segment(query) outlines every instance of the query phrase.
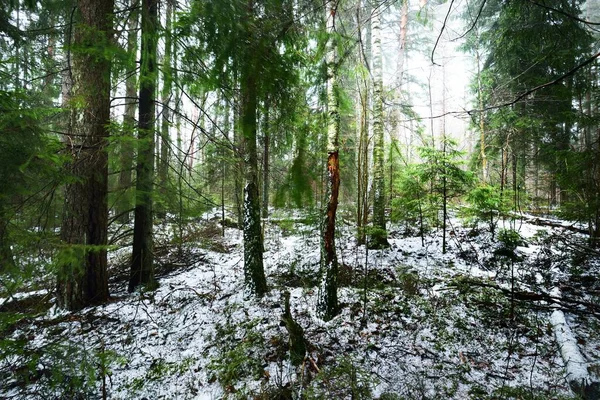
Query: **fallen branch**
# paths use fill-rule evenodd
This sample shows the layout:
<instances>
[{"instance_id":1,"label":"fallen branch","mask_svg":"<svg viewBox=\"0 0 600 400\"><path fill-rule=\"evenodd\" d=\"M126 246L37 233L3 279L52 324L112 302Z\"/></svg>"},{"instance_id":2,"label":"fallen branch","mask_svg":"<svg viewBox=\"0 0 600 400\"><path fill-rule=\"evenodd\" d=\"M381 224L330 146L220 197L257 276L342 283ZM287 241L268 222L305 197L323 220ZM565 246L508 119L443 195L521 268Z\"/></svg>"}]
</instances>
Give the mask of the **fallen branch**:
<instances>
[{"instance_id":1,"label":"fallen branch","mask_svg":"<svg viewBox=\"0 0 600 400\"><path fill-rule=\"evenodd\" d=\"M590 230L578 227L574 225L565 225L555 221L547 219L525 215L521 215L517 217L523 219L529 223L539 226L545 226L555 228L561 228L573 232L588 235Z\"/></svg>"},{"instance_id":2,"label":"fallen branch","mask_svg":"<svg viewBox=\"0 0 600 400\"><path fill-rule=\"evenodd\" d=\"M456 287L459 291L464 286L490 288L499 291L508 296L513 296L514 300L527 301L546 301L548 304L559 305L564 309L575 312L579 312L580 310L574 307L570 308L563 303L568 303L572 306L582 306L587 308L594 316L600 317L600 305L593 303L575 299L555 296L549 294L530 291L512 291L497 284L484 282L480 280L475 279L464 276L460 276L455 278L453 282L448 285L450 287Z\"/></svg>"}]
</instances>

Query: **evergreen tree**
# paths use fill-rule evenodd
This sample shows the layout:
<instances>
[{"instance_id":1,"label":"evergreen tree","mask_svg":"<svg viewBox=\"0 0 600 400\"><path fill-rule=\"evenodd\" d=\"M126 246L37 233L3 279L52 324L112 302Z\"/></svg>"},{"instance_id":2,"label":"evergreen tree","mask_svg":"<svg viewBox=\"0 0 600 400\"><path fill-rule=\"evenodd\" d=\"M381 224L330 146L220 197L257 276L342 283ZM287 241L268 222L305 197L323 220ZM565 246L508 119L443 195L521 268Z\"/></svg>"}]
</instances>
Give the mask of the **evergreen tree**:
<instances>
[{"instance_id":1,"label":"evergreen tree","mask_svg":"<svg viewBox=\"0 0 600 400\"><path fill-rule=\"evenodd\" d=\"M131 265L131 271L128 290L131 292L141 285L147 285L151 286L155 284L154 272L153 243L153 201L152 196L154 188L154 142L155 120L155 97L157 73L156 65L158 14L158 0L142 0L141 19L141 62L139 98L139 115L136 175L136 190L135 201L133 251Z\"/></svg>"},{"instance_id":2,"label":"evergreen tree","mask_svg":"<svg viewBox=\"0 0 600 400\"><path fill-rule=\"evenodd\" d=\"M173 45L172 36L172 23L173 5L171 0L165 0L166 5L165 9L164 46L164 55L162 61L162 88L161 97L162 105L160 135L160 153L158 169L159 191L162 196L162 201L158 204L159 208L158 217L163 219L166 215L166 206L168 191L168 174L170 162L170 156L171 142L170 138L171 114L170 102L172 95L173 78L172 73L172 49Z\"/></svg>"},{"instance_id":3,"label":"evergreen tree","mask_svg":"<svg viewBox=\"0 0 600 400\"><path fill-rule=\"evenodd\" d=\"M575 89L581 78L575 72L577 68L589 55L590 35L575 18L580 12L581 1L560 0L550 8L531 2L510 2L490 1L485 3L477 21L479 30L473 30L472 35L478 34L488 55L477 84L480 88L479 107L489 106L485 119L479 119L480 129L483 122L488 120L488 132L495 131L495 149L490 147L486 158L495 154L500 156L500 186L502 191L510 182L514 193L527 185L525 174L529 159L543 163L549 173L547 194L552 207L568 199L566 191L561 189L561 179L568 171L566 157L571 149L574 128L579 118L573 106L575 98ZM474 45L479 43L476 36L469 41L476 52L480 50Z\"/></svg>"},{"instance_id":4,"label":"evergreen tree","mask_svg":"<svg viewBox=\"0 0 600 400\"><path fill-rule=\"evenodd\" d=\"M108 155L106 150L110 117L110 83L111 63L109 50L112 45L112 14L114 10L114 0L78 0L77 5L78 14L73 31L72 60L71 71L73 96L70 101L71 115L68 134L68 150L71 156L70 171L73 175L73 181L68 184L65 191L65 207L60 237L69 247L70 256L65 254L58 276L58 301L61 306L73 310L108 299L107 248L108 208L107 204L108 184Z\"/></svg>"},{"instance_id":5,"label":"evergreen tree","mask_svg":"<svg viewBox=\"0 0 600 400\"><path fill-rule=\"evenodd\" d=\"M125 89L126 100L123 121L123 133L120 141L119 158L118 197L116 203L116 214L120 223L129 223L131 211L133 208L131 195L132 177L132 163L134 156L134 148L135 116L137 105L137 76L138 72L137 59L138 42L139 20L139 11L138 0L130 0L129 5L131 9L128 16L127 23L127 28L126 51L127 55Z\"/></svg>"}]
</instances>

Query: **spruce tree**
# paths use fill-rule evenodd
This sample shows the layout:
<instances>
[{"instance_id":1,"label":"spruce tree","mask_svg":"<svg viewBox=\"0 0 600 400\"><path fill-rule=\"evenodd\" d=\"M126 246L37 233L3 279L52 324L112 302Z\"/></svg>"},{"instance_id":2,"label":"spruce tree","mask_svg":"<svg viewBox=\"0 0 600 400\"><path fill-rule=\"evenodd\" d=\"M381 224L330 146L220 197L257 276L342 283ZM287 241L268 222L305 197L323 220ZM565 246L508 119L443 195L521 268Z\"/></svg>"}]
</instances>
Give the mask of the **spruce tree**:
<instances>
[{"instance_id":1,"label":"spruce tree","mask_svg":"<svg viewBox=\"0 0 600 400\"><path fill-rule=\"evenodd\" d=\"M151 286L155 284L153 248L153 201L152 196L154 189L154 143L155 121L155 97L157 73L156 67L158 12L158 0L142 0L141 19L141 69L140 74L138 140L136 174L136 189L135 200L133 249L130 278L128 289L131 292L141 285Z\"/></svg>"},{"instance_id":2,"label":"spruce tree","mask_svg":"<svg viewBox=\"0 0 600 400\"><path fill-rule=\"evenodd\" d=\"M71 69L73 92L67 148L71 156L70 171L73 175L73 181L67 185L65 192L65 206L61 231L61 238L68 246L69 255L65 254L60 266L57 283L58 301L61 306L71 310L79 309L88 305L105 301L108 297L107 248L108 207L107 202L108 156L106 150L110 117L110 83L111 63L109 50L112 43L112 14L114 10L114 0L78 0L77 5L78 15L73 30L72 62Z\"/></svg>"}]
</instances>

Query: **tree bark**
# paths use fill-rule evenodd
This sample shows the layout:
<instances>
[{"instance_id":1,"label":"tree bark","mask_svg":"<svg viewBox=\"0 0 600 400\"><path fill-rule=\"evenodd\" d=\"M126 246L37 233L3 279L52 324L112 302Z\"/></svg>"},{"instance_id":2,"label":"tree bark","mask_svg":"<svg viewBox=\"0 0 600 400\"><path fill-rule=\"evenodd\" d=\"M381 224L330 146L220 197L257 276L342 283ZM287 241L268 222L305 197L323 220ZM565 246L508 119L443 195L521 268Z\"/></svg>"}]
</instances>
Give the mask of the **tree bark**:
<instances>
[{"instance_id":1,"label":"tree bark","mask_svg":"<svg viewBox=\"0 0 600 400\"><path fill-rule=\"evenodd\" d=\"M158 0L142 0L142 21L141 62L139 104L138 153L136 171L137 177L133 248L130 279L128 290L131 292L141 285L153 286L155 282L153 260L153 203L152 199L154 171L154 136L155 114L156 64L158 15L157 10Z\"/></svg>"},{"instance_id":2,"label":"tree bark","mask_svg":"<svg viewBox=\"0 0 600 400\"><path fill-rule=\"evenodd\" d=\"M257 104L258 90L256 78L256 68L260 59L253 53L257 50L248 46L241 77L241 98L242 104L240 117L244 152L244 177L245 181L244 194L244 214L243 227L244 249L244 274L247 293L259 296L264 295L268 290L264 271L263 258L263 243L261 226L258 178L257 129ZM248 0L248 21L246 26L248 38L248 43L257 43L257 36L253 30L254 0Z\"/></svg>"},{"instance_id":3,"label":"tree bark","mask_svg":"<svg viewBox=\"0 0 600 400\"><path fill-rule=\"evenodd\" d=\"M369 206L368 201L368 183L369 163L368 159L369 151L369 110L371 82L368 73L364 72L359 80L359 88L358 92L359 100L359 107L358 136L357 165L357 241L358 245L364 245L366 242L366 227L367 223ZM359 59L365 71L368 70L368 64L371 52L371 9L370 1L365 1L365 15L364 24L366 24L365 41L365 55L361 49ZM357 18L358 33L362 36L360 28L363 23L360 11L361 2L358 3Z\"/></svg>"},{"instance_id":4,"label":"tree bark","mask_svg":"<svg viewBox=\"0 0 600 400\"><path fill-rule=\"evenodd\" d=\"M238 228L243 230L243 205L244 207L243 198L243 180L244 162L243 158L244 150L243 135L241 131L241 102L238 96L234 101L234 106L233 117L234 123L233 130L234 148L235 146L233 157L235 161L234 166L234 201Z\"/></svg>"},{"instance_id":5,"label":"tree bark","mask_svg":"<svg viewBox=\"0 0 600 400\"><path fill-rule=\"evenodd\" d=\"M139 13L137 9L131 9L128 24L128 31L127 52L130 58L129 62L130 70L126 79L126 98L125 112L123 122L123 134L120 146L119 162L120 168L118 180L118 198L116 204L116 212L120 223L130 223L130 212L132 208L131 194L132 178L132 161L134 157L134 144L135 114L137 103L136 99L137 97L136 89L137 83L137 34L139 19ZM133 7L136 0L131 0L130 6Z\"/></svg>"},{"instance_id":6,"label":"tree bark","mask_svg":"<svg viewBox=\"0 0 600 400\"><path fill-rule=\"evenodd\" d=\"M165 46L164 55L162 65L163 78L162 99L162 108L161 131L160 160L158 168L159 190L161 194L160 203L158 204L157 217L163 220L166 216L166 207L168 192L168 175L170 159L170 151L171 141L170 139L171 113L169 105L171 97L172 85L172 70L171 66L172 58L172 43L171 32L172 28L171 23L173 10L172 1L166 1Z\"/></svg>"},{"instance_id":7,"label":"tree bark","mask_svg":"<svg viewBox=\"0 0 600 400\"><path fill-rule=\"evenodd\" d=\"M322 229L323 229L320 262L321 276L317 304L317 313L325 321L330 320L338 314L339 308L337 292L338 282L338 263L335 245L335 225L340 183L339 158L339 135L340 127L339 98L337 82L337 59L335 39L335 21L337 2L331 1L326 11L327 31L329 36L327 44L327 99L328 103L327 136L327 171L326 194L327 204Z\"/></svg>"},{"instance_id":8,"label":"tree bark","mask_svg":"<svg viewBox=\"0 0 600 400\"><path fill-rule=\"evenodd\" d=\"M384 128L383 95L382 56L381 33L381 10L379 10L377 16L373 18L373 61L374 83L374 107L373 124L374 144L373 148L374 176L373 181L374 191L373 214L373 225L375 229L371 234L369 243L369 247L373 249L380 249L389 247L387 236L385 210L386 199L385 194L384 163Z\"/></svg>"},{"instance_id":9,"label":"tree bark","mask_svg":"<svg viewBox=\"0 0 600 400\"><path fill-rule=\"evenodd\" d=\"M262 195L262 218L268 218L269 197L270 183L269 173L270 161L270 121L269 117L270 109L270 101L267 99L265 106L264 126L263 133L263 165L262 172L263 177L262 182L263 186Z\"/></svg>"},{"instance_id":10,"label":"tree bark","mask_svg":"<svg viewBox=\"0 0 600 400\"><path fill-rule=\"evenodd\" d=\"M72 52L72 84L73 98L77 99L77 104L71 104L71 128L67 134L67 147L71 156L69 168L76 180L68 184L65 191L64 211L60 237L67 246L61 263L57 281L58 304L66 309L75 310L107 300L109 296L107 275L108 181L108 154L106 150L110 117L110 84L111 62L109 57L98 57L98 46L106 46L112 42L113 37L111 20L114 9L114 0L78 0L77 5L79 21L74 28L73 47L81 50Z\"/></svg>"}]
</instances>

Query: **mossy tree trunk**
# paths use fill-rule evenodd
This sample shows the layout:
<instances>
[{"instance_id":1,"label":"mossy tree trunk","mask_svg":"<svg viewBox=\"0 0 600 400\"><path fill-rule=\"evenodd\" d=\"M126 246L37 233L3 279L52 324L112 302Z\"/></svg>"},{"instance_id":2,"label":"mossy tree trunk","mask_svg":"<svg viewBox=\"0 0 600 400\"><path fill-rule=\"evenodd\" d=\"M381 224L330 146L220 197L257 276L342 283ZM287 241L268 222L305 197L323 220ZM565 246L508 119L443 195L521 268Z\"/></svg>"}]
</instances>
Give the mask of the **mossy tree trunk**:
<instances>
[{"instance_id":1,"label":"mossy tree trunk","mask_svg":"<svg viewBox=\"0 0 600 400\"><path fill-rule=\"evenodd\" d=\"M108 180L108 154L106 150L109 133L108 127L110 120L110 82L111 64L110 57L97 54L105 54L113 39L112 14L114 10L114 0L79 0L77 4L78 16L74 29L71 76L73 98L78 100L71 103L71 122L66 143L71 156L69 167L75 179L66 186L63 218L60 237L67 246L62 255L57 282L58 304L66 309L75 310L107 300L109 296L107 274Z\"/></svg>"}]
</instances>

